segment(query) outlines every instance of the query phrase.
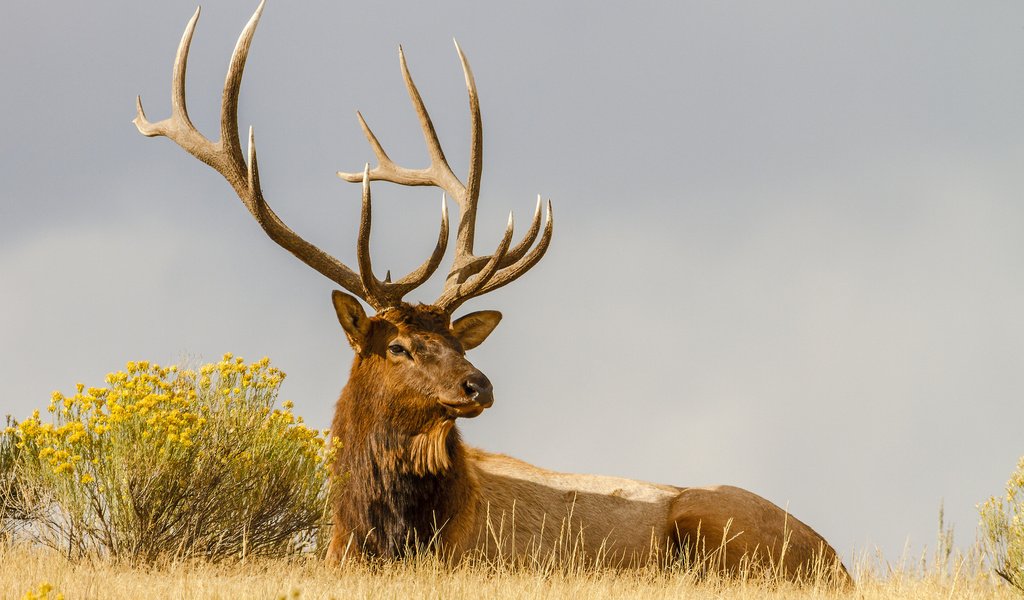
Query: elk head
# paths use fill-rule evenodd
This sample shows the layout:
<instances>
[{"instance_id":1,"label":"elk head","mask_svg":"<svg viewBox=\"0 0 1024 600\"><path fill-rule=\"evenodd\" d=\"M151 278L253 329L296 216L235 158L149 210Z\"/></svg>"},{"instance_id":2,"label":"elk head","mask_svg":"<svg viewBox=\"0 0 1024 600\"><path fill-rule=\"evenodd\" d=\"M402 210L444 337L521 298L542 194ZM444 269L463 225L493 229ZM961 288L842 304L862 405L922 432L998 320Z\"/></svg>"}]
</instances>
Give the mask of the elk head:
<instances>
[{"instance_id":1,"label":"elk head","mask_svg":"<svg viewBox=\"0 0 1024 600\"><path fill-rule=\"evenodd\" d=\"M264 6L262 1L242 32L232 55L222 97L219 142L210 141L194 127L188 116L185 98L185 79L189 47L200 13L198 9L187 25L176 55L172 79L171 117L153 124L147 120L139 98L134 122L142 135L168 137L197 159L211 166L227 180L250 213L273 241L349 292L334 291L333 301L340 322L355 353L352 375L366 389L387 385L390 397L404 400L385 407L376 415L390 414L413 430L430 420L477 416L494 401L490 381L467 361L464 352L480 344L501 320L497 311L480 311L452 321L450 316L465 301L511 283L539 261L549 246L553 223L549 201L542 236L536 241L541 229L541 203L539 197L531 224L524 238L513 246L513 215L495 251L489 255L474 255L474 235L482 166L482 129L476 85L468 62L456 43L468 92L472 126L469 170L465 184L455 175L446 160L427 110L411 77L402 48L398 48L402 76L419 119L430 159L429 167L418 169L403 168L392 162L360 113L357 117L379 164L371 169L367 163L361 173L337 173L341 179L362 184L362 207L357 242L358 273L297 235L268 205L261 190L253 130L249 128L247 157L243 155L237 123L238 96L246 58ZM447 204L442 196L440 233L432 253L416 270L392 283L390 273L381 281L374 275L369 252L372 207L370 181L382 180L409 186L435 186L459 205L455 256L441 295L432 304L412 306L401 299L433 275L445 255L449 236ZM377 313L368 318L357 298L371 306Z\"/></svg>"},{"instance_id":2,"label":"elk head","mask_svg":"<svg viewBox=\"0 0 1024 600\"><path fill-rule=\"evenodd\" d=\"M465 358L465 351L479 345L500 321L501 315L498 311L479 311L464 316L451 323L447 313L430 305L402 305L385 309L372 318L367 317L358 301L350 295L335 290L332 297L340 322L356 355L353 371L353 388L362 392L355 402L383 404L376 406L359 406L357 410L391 420L392 427L414 433L426 429L439 420L452 420L458 417L475 417L493 404L492 386L488 378Z\"/></svg>"}]
</instances>

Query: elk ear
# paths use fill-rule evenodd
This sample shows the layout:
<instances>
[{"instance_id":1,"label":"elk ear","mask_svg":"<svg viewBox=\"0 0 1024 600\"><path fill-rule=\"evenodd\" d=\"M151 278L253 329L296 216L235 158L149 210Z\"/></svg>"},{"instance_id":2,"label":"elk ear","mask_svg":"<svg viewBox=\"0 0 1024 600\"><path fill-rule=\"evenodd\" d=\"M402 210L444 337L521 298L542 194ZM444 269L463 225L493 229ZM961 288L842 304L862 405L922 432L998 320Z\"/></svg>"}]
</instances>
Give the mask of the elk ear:
<instances>
[{"instance_id":1,"label":"elk ear","mask_svg":"<svg viewBox=\"0 0 1024 600\"><path fill-rule=\"evenodd\" d=\"M369 334L371 323L359 301L355 297L336 290L332 294L332 300L340 323L344 330L350 344L358 354L365 349Z\"/></svg>"},{"instance_id":2,"label":"elk ear","mask_svg":"<svg viewBox=\"0 0 1024 600\"><path fill-rule=\"evenodd\" d=\"M498 324L502 317L500 311L487 310L470 313L456 320L451 326L454 335L458 338L465 350L470 350L480 345L485 340Z\"/></svg>"}]
</instances>

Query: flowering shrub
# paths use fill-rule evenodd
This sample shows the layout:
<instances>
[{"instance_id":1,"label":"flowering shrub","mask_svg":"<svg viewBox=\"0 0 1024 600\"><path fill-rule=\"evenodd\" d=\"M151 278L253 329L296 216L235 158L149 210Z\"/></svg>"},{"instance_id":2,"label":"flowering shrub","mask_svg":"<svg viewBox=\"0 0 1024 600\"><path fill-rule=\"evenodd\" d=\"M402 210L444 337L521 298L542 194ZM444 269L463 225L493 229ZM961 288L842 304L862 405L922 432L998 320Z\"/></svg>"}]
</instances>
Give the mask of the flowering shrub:
<instances>
[{"instance_id":1,"label":"flowering shrub","mask_svg":"<svg viewBox=\"0 0 1024 600\"><path fill-rule=\"evenodd\" d=\"M1005 497L993 497L979 506L984 545L998 575L1024 593L1024 457L1017 463L1017 469L1007 483Z\"/></svg>"},{"instance_id":2,"label":"flowering shrub","mask_svg":"<svg viewBox=\"0 0 1024 600\"><path fill-rule=\"evenodd\" d=\"M268 358L250 364L227 353L219 363L204 365L196 371L130 361L125 370L109 374L104 389L78 385L73 396L54 391L49 407L53 422L44 422L38 411L8 432L15 436L20 453L19 483L48 507L36 530L41 540L78 554L101 552L116 557L151 560L163 555L217 557L255 555L280 555L313 545L324 523L328 454L326 434L307 427L291 411L290 401L274 408L284 373L270 366Z\"/></svg>"}]
</instances>

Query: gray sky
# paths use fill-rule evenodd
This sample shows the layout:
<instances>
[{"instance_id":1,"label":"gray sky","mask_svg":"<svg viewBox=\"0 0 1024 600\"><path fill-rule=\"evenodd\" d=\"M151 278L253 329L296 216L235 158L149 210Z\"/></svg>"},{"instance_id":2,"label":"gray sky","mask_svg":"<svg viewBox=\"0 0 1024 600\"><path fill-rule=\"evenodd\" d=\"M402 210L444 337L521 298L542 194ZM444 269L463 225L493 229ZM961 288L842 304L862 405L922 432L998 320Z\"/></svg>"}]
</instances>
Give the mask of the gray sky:
<instances>
[{"instance_id":1,"label":"gray sky","mask_svg":"<svg viewBox=\"0 0 1024 600\"><path fill-rule=\"evenodd\" d=\"M630 7L548 2L271 2L257 33L243 85L240 122L255 125L264 190L273 208L301 235L354 266L359 190L333 176L373 158L353 114L361 109L395 160L425 165L425 150L397 68L396 47L401 42L456 172L464 174L468 143L467 101L451 37L458 39L473 65L481 95L487 143L477 251L495 246L511 208L524 228L538 191L555 202L556 234L545 260L517 283L464 305L462 310L499 309L506 318L472 359L495 383L497 404L461 429L471 443L558 470L619 475L680 485L727 483L744 486L786 507L827 537L844 555L880 547L889 558L934 542L940 502L964 546L975 538L976 503L1000 491L1022 449L1024 393L1024 6L1017 2L633 2ZM139 93L152 121L168 116L171 65L192 1L138 2L99 0L87 3L8 2L0 26L0 342L1 412L23 416L78 381L94 385L129 360L216 359L227 350L254 360L266 355L289 374L283 393L312 424L326 427L352 358L328 301L332 284L268 240L219 176L163 138L145 139L130 124ZM436 235L438 192L375 185L374 265L404 273L425 258ZM190 115L213 138L229 51L257 2L221 0L205 6L189 60ZM440 275L411 299L436 298Z\"/></svg>"}]
</instances>

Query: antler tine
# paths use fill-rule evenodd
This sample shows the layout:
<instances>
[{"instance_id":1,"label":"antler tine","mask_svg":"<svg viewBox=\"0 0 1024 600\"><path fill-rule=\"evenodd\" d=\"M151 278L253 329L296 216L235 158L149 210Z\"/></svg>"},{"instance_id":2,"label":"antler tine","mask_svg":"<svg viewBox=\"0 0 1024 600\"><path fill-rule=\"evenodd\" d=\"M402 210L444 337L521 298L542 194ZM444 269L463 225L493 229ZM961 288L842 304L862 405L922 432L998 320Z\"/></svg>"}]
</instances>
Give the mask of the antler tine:
<instances>
[{"instance_id":1,"label":"antler tine","mask_svg":"<svg viewBox=\"0 0 1024 600\"><path fill-rule=\"evenodd\" d=\"M505 256L510 245L514 227L514 218L510 211L506 230L494 254L490 256L487 262L476 278L459 284L447 285L435 304L449 312L453 311L466 300L480 294L482 289L493 276L497 273L502 260Z\"/></svg>"},{"instance_id":2,"label":"antler tine","mask_svg":"<svg viewBox=\"0 0 1024 600\"><path fill-rule=\"evenodd\" d=\"M266 1L262 0L243 30L232 53L226 78L222 98L220 131L221 135L220 142L224 155L236 161L236 167L244 166L242 159L237 120L238 98L245 66L255 31L261 17Z\"/></svg>"},{"instance_id":3,"label":"antler tine","mask_svg":"<svg viewBox=\"0 0 1024 600\"><path fill-rule=\"evenodd\" d=\"M369 165L364 166L364 174L362 184L362 195L361 214L357 245L357 258L362 286L366 293L365 300L378 311L386 305L383 284L373 275L369 249L369 241L372 218L371 196L368 173Z\"/></svg>"},{"instance_id":4,"label":"antler tine","mask_svg":"<svg viewBox=\"0 0 1024 600\"><path fill-rule=\"evenodd\" d=\"M457 202L462 210L465 204L466 189L452 171L445 158L431 120L416 86L409 72L403 49L399 46L399 55L402 72L409 96L417 113L431 160L430 166L420 169L410 169L396 165L388 156L361 114L357 112L357 116L364 133L376 156L379 164L369 172L371 181L381 180L408 186L434 186L442 189ZM338 171L337 176L349 182L358 182L362 180L361 174L342 172Z\"/></svg>"},{"instance_id":5,"label":"antler tine","mask_svg":"<svg viewBox=\"0 0 1024 600\"><path fill-rule=\"evenodd\" d=\"M502 269L511 265L523 257L533 244L540 232L541 226L541 209L542 201L539 194L530 226L522 240L509 250L498 267ZM470 277L478 273L489 261L490 256L475 256L456 272L453 268L453 273L459 281L465 281Z\"/></svg>"},{"instance_id":6,"label":"antler tine","mask_svg":"<svg viewBox=\"0 0 1024 600\"><path fill-rule=\"evenodd\" d=\"M522 240L508 252L506 259L507 263L518 261L529 249L535 240L540 230L542 200L540 194L538 194L535 210L532 218L530 227ZM503 264L502 267L507 266L507 264Z\"/></svg>"},{"instance_id":7,"label":"antler tine","mask_svg":"<svg viewBox=\"0 0 1024 600\"><path fill-rule=\"evenodd\" d=\"M205 155L213 154L214 145L197 130L188 117L185 93L185 77L191 40L201 12L201 6L195 12L189 21L184 32L176 54L172 74L171 117L155 123L149 122L145 115L141 100L141 96L137 96L137 114L133 122L141 133L148 137L161 136L174 137L188 144L186 150L208 163L195 152L201 152ZM178 143L184 147L184 143Z\"/></svg>"},{"instance_id":8,"label":"antler tine","mask_svg":"<svg viewBox=\"0 0 1024 600\"><path fill-rule=\"evenodd\" d=\"M475 292L472 296L479 296L512 282L531 268L543 257L549 246L553 230L553 215L551 203L549 200L547 206L546 221L543 235L538 243L530 252L507 268L501 269Z\"/></svg>"},{"instance_id":9,"label":"antler tine","mask_svg":"<svg viewBox=\"0 0 1024 600\"><path fill-rule=\"evenodd\" d=\"M451 184L459 191L464 192L464 187L456 178L447 162L431 119L420 94L411 76L403 48L399 45L399 54L400 66L409 97L413 104L420 122L422 132L431 161L430 171L442 183L446 183L446 180L454 180ZM466 200L460 197L456 199L460 204Z\"/></svg>"},{"instance_id":10,"label":"antler tine","mask_svg":"<svg viewBox=\"0 0 1024 600\"><path fill-rule=\"evenodd\" d=\"M540 261L548 249L553 231L553 214L550 200L547 204L546 221L543 234L539 242L529 252L514 259L510 258L513 251L518 251L523 245L527 248L536 236L536 232L528 233L522 242L506 253L507 244L506 240L511 238L511 227L507 231L498 251L490 257L477 257L475 265L482 264L478 261L484 258L488 259L479 270L477 276L462 284L446 288L437 304L445 307L451 312L460 305L471 298L480 296L510 283L522 275ZM539 213L539 206L534 220Z\"/></svg>"},{"instance_id":11,"label":"antler tine","mask_svg":"<svg viewBox=\"0 0 1024 600\"><path fill-rule=\"evenodd\" d=\"M359 297L366 299L368 295L358 275L341 262L300 237L282 222L265 201L260 185L254 138L251 127L249 132L248 165L241 152L237 121L237 105L243 71L253 36L265 5L262 0L240 35L232 55L222 95L221 116L221 140L215 143L203 136L192 124L187 113L185 86L187 62L190 45L200 14L198 9L188 23L177 51L172 77L172 115L167 119L154 123L148 121L142 108L141 97L137 97L137 116L133 121L142 135L167 137L193 156L212 167L224 177L233 188L242 202L272 240L314 269Z\"/></svg>"},{"instance_id":12,"label":"antler tine","mask_svg":"<svg viewBox=\"0 0 1024 600\"><path fill-rule=\"evenodd\" d=\"M474 77L470 65L457 41L453 39L463 72L469 100L471 123L471 142L469 168L467 179L465 204L460 205L460 220L457 241L456 260L469 260L473 255L476 216L482 172L483 151L482 121L480 112L479 99Z\"/></svg>"},{"instance_id":13,"label":"antler tine","mask_svg":"<svg viewBox=\"0 0 1024 600\"><path fill-rule=\"evenodd\" d=\"M422 285L436 270L444 256L449 235L448 218L446 204L442 197L442 216L439 236L431 256L415 270L395 283L391 283L391 275L389 270L383 282L374 277L370 255L369 242L372 220L372 207L369 177L369 164L364 169L361 216L357 245L357 255L361 284L366 293L364 299L377 310L398 304L406 293Z\"/></svg>"}]
</instances>

